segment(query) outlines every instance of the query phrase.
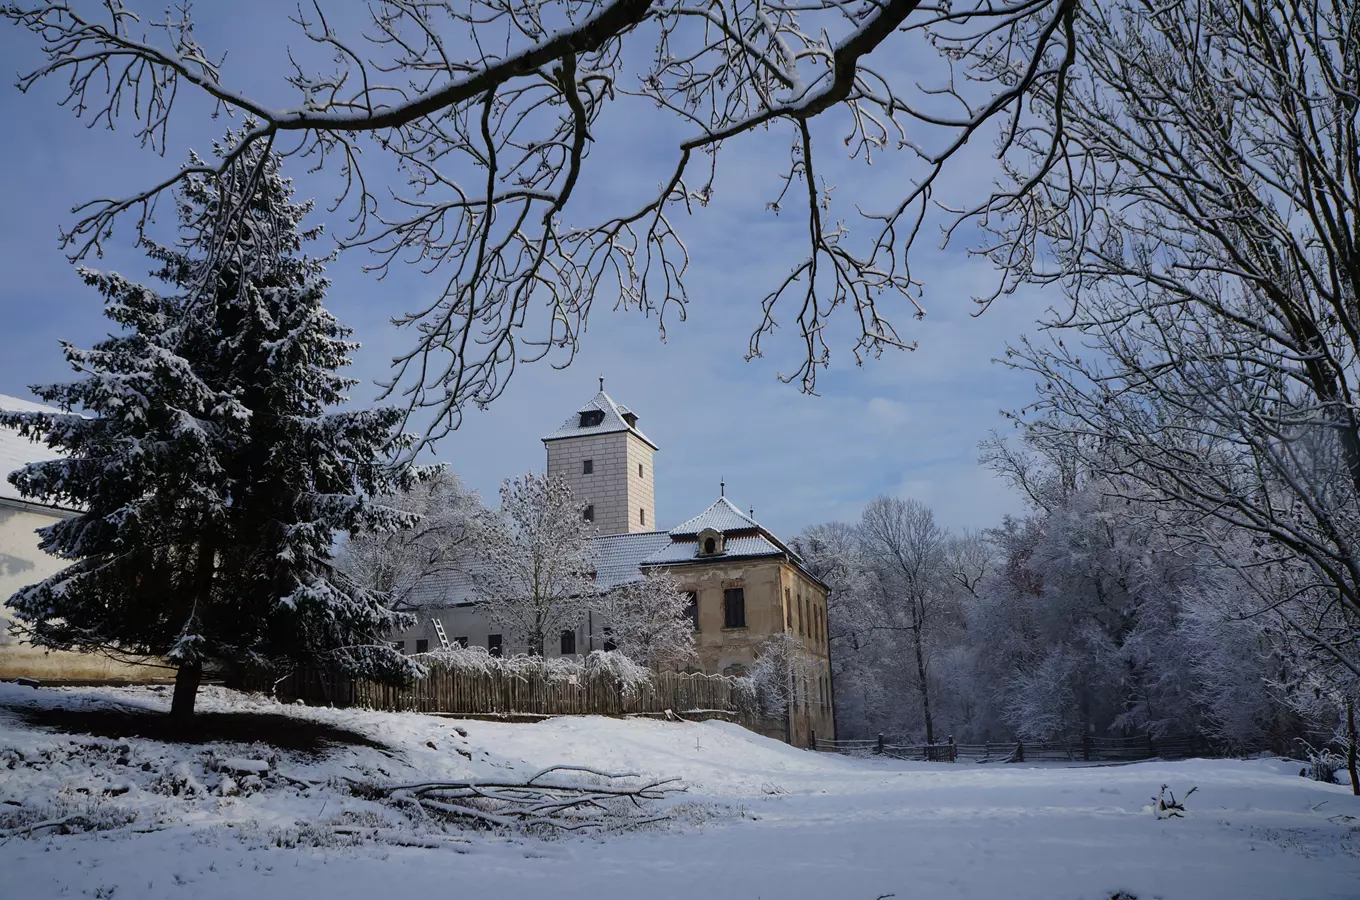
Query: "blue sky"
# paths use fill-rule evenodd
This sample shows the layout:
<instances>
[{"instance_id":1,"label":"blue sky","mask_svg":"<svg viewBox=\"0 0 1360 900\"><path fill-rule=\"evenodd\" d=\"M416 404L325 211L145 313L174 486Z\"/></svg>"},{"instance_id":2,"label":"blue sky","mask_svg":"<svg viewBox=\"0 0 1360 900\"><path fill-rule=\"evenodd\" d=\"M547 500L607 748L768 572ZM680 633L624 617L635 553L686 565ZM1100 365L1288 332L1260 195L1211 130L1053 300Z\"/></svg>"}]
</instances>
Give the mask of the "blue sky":
<instances>
[{"instance_id":1,"label":"blue sky","mask_svg":"<svg viewBox=\"0 0 1360 900\"><path fill-rule=\"evenodd\" d=\"M655 320L612 310L614 297L598 297L580 355L564 372L543 363L519 367L506 393L486 412L471 411L460 430L439 444L437 454L491 500L502 477L544 466L540 439L592 395L601 374L612 397L640 413L640 425L661 448L656 461L658 522L666 526L690 517L714 499L723 478L734 501L785 537L820 521L855 518L865 502L881 492L917 498L953 527L986 527L1022 504L977 462L977 443L992 429L1006 428L998 410L1017 408L1033 396L1028 379L991 362L1054 301L1027 293L1007 298L976 319L970 298L995 279L987 263L968 257L966 239L942 252L932 230L914 251L913 270L925 284L926 319L915 322L905 301L895 302L898 331L920 349L855 366L848 339L833 343L832 370L819 378L820 397L805 396L776 378L796 365L797 335L784 331L769 344L765 359L742 361L762 297L800 257L804 220L790 212L778 217L764 208L777 192L778 165L787 159L787 134L775 131L725 146L715 202L679 223L691 255L688 321L669 321L666 343L660 342ZM97 196L127 194L176 167L191 146L202 153L227 124L191 101L179 109L165 158L140 149L129 130L90 129L56 104L61 86L52 82L24 96L11 86L0 87L0 119L8 124L8 139L0 143L0 267L0 393L29 397L26 385L68 378L57 341L88 345L107 331L97 295L82 285L57 245L58 227L71 224L71 206ZM360 270L368 256L353 250L332 265L329 305L365 345L355 358L355 403L370 403L393 355L407 340L388 320L434 295L436 281L407 266L381 281ZM211 50L230 49L223 79L283 105L291 98L280 77L286 49L301 42L282 5L247 3L205 6L198 16L197 39ZM629 202L654 186L673 159L665 126L620 115L596 132L596 148L583 182L584 212ZM840 122L821 123L819 170L836 189L837 203L873 204L901 194L914 169L902 154L882 156L870 167L843 159ZM975 197L993 178L985 141L976 141L945 184L942 197ZM140 278L149 268L124 229L94 265ZM37 62L36 42L13 27L2 27L0 53L11 75ZM299 164L291 169L301 195L325 199L335 183L326 175L308 175ZM901 66L930 65L930 60L903 59Z\"/></svg>"}]
</instances>

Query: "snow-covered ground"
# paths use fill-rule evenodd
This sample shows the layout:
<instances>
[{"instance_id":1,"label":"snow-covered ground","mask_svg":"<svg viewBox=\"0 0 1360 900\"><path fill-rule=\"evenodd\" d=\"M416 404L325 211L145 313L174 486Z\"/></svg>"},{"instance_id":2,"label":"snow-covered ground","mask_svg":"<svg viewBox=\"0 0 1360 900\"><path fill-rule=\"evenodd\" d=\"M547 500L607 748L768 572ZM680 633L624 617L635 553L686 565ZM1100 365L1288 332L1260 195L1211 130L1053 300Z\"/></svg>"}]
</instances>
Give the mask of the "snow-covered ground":
<instances>
[{"instance_id":1,"label":"snow-covered ground","mask_svg":"<svg viewBox=\"0 0 1360 900\"><path fill-rule=\"evenodd\" d=\"M529 725L441 719L416 715L288 707L217 689L206 689L200 710L280 713L351 729L388 747L334 746L321 757L253 745L177 745L141 739L64 734L27 724L21 708L167 707L169 694L149 689L32 689L0 684L0 830L0 898L94 897L295 900L306 897L671 898L847 898L1022 898L1106 900L1120 890L1143 900L1360 898L1360 802L1345 789L1298 778L1298 764L1280 760L1151 762L1120 766L926 764L843 758L794 749L727 725L567 717ZM628 834L548 840L476 832L436 842L402 827L392 809L345 791L343 778L383 783L439 779L524 777L559 762L683 779L689 790L667 801L671 822ZM1197 785L1184 819L1157 820L1147 808L1163 782L1180 794ZM76 815L110 829L79 834L17 834L14 829Z\"/></svg>"}]
</instances>

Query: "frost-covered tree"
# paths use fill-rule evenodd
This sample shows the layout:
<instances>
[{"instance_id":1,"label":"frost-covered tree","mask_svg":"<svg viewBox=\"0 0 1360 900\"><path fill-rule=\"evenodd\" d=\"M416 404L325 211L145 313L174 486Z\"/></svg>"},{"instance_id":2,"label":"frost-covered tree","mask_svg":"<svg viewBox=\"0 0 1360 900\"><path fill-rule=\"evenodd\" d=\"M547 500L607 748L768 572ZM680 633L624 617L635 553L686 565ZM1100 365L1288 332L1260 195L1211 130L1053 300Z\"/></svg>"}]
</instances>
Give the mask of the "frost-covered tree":
<instances>
[{"instance_id":1,"label":"frost-covered tree","mask_svg":"<svg viewBox=\"0 0 1360 900\"><path fill-rule=\"evenodd\" d=\"M672 576L664 572L656 572L607 592L592 604L602 628L609 628L608 634L601 631L599 638L611 641L619 652L641 665L656 670L681 668L695 660L694 623L689 614L690 597Z\"/></svg>"},{"instance_id":2,"label":"frost-covered tree","mask_svg":"<svg viewBox=\"0 0 1360 900\"><path fill-rule=\"evenodd\" d=\"M1079 74L1061 96L1038 88L1027 135L1011 147L1009 163L1017 183L1038 186L995 210L992 256L1014 284L1059 285L1071 299L1049 323L1047 338L1015 346L1009 361L1035 376L1042 397L1031 418L1036 426L1072 438L1132 491L1185 511L1168 520L1182 539L1204 546L1254 599L1237 613L1271 618L1319 656L1313 672L1334 672L1334 690L1345 695L1360 674L1360 310L1360 150L1354 109L1360 60L1360 8L1348 0L1262 0L1156 4L1117 0L1082 6L1077 15ZM1283 569L1294 579L1290 603L1280 605L1274 583ZM1056 157L1049 151L1056 128L1064 135Z\"/></svg>"},{"instance_id":3,"label":"frost-covered tree","mask_svg":"<svg viewBox=\"0 0 1360 900\"><path fill-rule=\"evenodd\" d=\"M354 348L345 329L324 309L324 260L304 255L302 246L318 234L302 225L311 203L295 203L277 157L260 144L226 159L239 135L230 134L218 150L222 175L205 174L203 161L192 159L177 198L183 237L176 246L147 244L166 294L114 274L82 270L83 278L105 297L105 314L124 330L89 349L62 347L79 380L33 389L65 413L0 413L0 421L67 455L27 466L10 477L23 494L83 511L42 530L42 549L73 563L43 582L24 588L8 601L37 644L50 647L163 657L179 668L171 713L189 717L204 668L322 663L371 677L400 678L419 671L382 638L404 618L387 610L382 597L336 570L330 553L334 534L407 524L411 516L369 501L368 497L406 487L423 473L410 465L392 465L387 452L410 445L396 430L402 414L390 409L331 412L354 382L338 374Z\"/></svg>"},{"instance_id":4,"label":"frost-covered tree","mask_svg":"<svg viewBox=\"0 0 1360 900\"><path fill-rule=\"evenodd\" d=\"M927 743L934 743L935 732L931 704L930 667L935 636L955 614L947 564L948 533L935 522L932 511L918 502L880 495L866 506L859 525L859 538L873 577L871 590L877 595L886 619L880 627L901 629L909 638L909 655L905 662L920 707Z\"/></svg>"},{"instance_id":5,"label":"frost-covered tree","mask_svg":"<svg viewBox=\"0 0 1360 900\"><path fill-rule=\"evenodd\" d=\"M383 504L419 517L410 527L392 531L364 531L348 541L339 559L340 566L359 583L388 597L390 606L400 609L409 607L412 591L426 578L443 572L466 571L473 556L473 546L493 525L494 512L488 509L476 492L467 490L454 472L441 468L437 475L415 484L407 491L378 498Z\"/></svg>"},{"instance_id":6,"label":"frost-covered tree","mask_svg":"<svg viewBox=\"0 0 1360 900\"><path fill-rule=\"evenodd\" d=\"M375 250L379 269L407 259L433 274L443 293L406 317L418 341L399 361L399 382L448 429L465 408L496 399L518 360L558 348L568 360L581 339L595 297L649 314L682 313L691 258L682 236L685 220L722 198L721 164L741 144L767 156L772 184L766 214L801 218L789 268L753 307L752 355L757 355L786 307L797 338L789 377L810 392L829 357L827 319L841 308L857 323L849 349L858 359L913 345L891 322L923 311L906 253L948 181L940 176L954 157L999 130L1007 147L1026 95L1043 84L1061 93L1074 58L1074 0L973 0L944 4L907 0L822 0L792 5L737 0L384 0L349 16L306 3L291 17L300 41L275 66L253 59L251 76L279 81L256 94L243 88L233 48L210 49L187 4L134 10L122 2L32 1L0 7L0 13L40 41L42 60L19 81L24 90L46 80L61 82L67 108L110 126L130 123L145 146L162 151L186 109L175 101L193 94L210 109L259 119L228 148L232 157L251 145L275 145L339 174L353 229L341 243ZM76 254L95 249L118 220L144 218L156 196L176 181L175 176L82 208L66 237ZM907 166L898 178L870 179L873 194L844 196L820 175L840 151L863 165L898 155ZM639 166L625 136L635 131L653 136L657 169L639 190L598 190L621 162ZM903 59L939 59L934 78ZM955 68L971 49L991 64ZM276 104L291 87L293 103Z\"/></svg>"},{"instance_id":7,"label":"frost-covered tree","mask_svg":"<svg viewBox=\"0 0 1360 900\"><path fill-rule=\"evenodd\" d=\"M480 539L472 575L482 606L493 623L524 644L532 655L543 655L546 642L564 630L577 628L598 596L594 581L596 562L591 540L596 530L584 517L585 504L576 499L563 478L531 473L501 483L501 519Z\"/></svg>"}]
</instances>

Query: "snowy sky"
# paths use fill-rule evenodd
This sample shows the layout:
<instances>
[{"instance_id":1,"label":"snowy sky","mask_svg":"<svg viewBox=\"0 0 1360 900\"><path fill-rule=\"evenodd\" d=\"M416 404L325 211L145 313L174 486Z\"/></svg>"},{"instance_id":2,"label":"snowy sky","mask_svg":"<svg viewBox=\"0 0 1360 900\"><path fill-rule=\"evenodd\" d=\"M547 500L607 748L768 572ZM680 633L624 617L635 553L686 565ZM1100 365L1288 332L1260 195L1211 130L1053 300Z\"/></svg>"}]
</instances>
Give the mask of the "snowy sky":
<instances>
[{"instance_id":1,"label":"snowy sky","mask_svg":"<svg viewBox=\"0 0 1360 900\"><path fill-rule=\"evenodd\" d=\"M805 219L764 209L778 191L777 164L787 159L787 135L775 131L724 147L715 202L679 223L693 259L688 279L691 301L687 322L670 321L664 345L653 320L613 310L613 298L599 298L580 355L565 372L542 363L519 367L507 392L488 412L471 412L460 431L439 445L437 454L491 500L502 477L544 466L541 438L593 394L601 374L611 395L640 414L640 425L657 444L657 518L666 527L700 511L716 497L721 477L732 500L785 537L820 521L856 518L864 502L885 491L925 502L950 526L985 527L1021 505L1008 489L976 464L977 444L992 428L1006 429L998 410L1017 408L1033 396L1029 379L991 362L1056 299L1016 294L974 319L970 297L993 283L987 263L967 257L965 239L940 252L932 229L918 247L913 270L925 283L926 319L917 322L904 301L893 310L902 337L920 342L917 352L891 354L856 368L843 332L832 346L832 370L819 380L820 397L805 396L776 378L796 366L798 335L785 328L759 361L743 362L762 296L801 258ZM11 86L0 87L0 110L9 138L0 143L0 267L0 393L28 397L25 385L67 378L57 341L87 345L107 331L97 295L83 286L57 246L58 226L71 224L70 207L95 196L126 194L173 170L191 146L203 153L226 126L203 105L184 104L165 159L140 149L129 130L91 130L57 105L60 84L49 83L24 96ZM409 266L381 281L359 270L366 257L356 250L333 264L329 305L365 345L355 359L356 402L370 402L394 352L408 340L388 320L433 296L435 282ZM228 5L203 4L196 15L198 40L212 51L231 50L223 71L226 82L283 106L293 99L282 79L287 49L302 43L284 5L254 0ZM616 118L599 133L584 182L591 203L642 196L674 160L661 129ZM838 139L844 123L827 121L818 166L841 202L900 197L911 163L900 155L876 159L872 168L845 159ZM971 197L993 178L986 140L976 140L938 196ZM37 62L36 42L12 27L0 28L0 56L12 74ZM149 267L124 231L97 265L140 277ZM291 166L301 196L327 197L334 181ZM916 75L930 76L931 59L926 55L899 63ZM318 213L328 225L344 221Z\"/></svg>"}]
</instances>

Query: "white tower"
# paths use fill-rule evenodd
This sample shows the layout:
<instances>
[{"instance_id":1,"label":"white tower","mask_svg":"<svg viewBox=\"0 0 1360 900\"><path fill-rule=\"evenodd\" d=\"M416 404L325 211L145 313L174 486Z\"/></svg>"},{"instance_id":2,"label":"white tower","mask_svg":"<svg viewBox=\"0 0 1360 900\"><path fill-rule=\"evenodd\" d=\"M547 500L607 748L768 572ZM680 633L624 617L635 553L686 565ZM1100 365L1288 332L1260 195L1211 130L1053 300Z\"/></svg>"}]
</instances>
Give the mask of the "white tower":
<instances>
[{"instance_id":1,"label":"white tower","mask_svg":"<svg viewBox=\"0 0 1360 900\"><path fill-rule=\"evenodd\" d=\"M587 505L586 515L593 520L602 535L656 530L653 458L658 447L637 428L637 414L613 401L604 391L601 377L599 393L558 428L543 438L547 452L547 473L564 477L577 498Z\"/></svg>"}]
</instances>

